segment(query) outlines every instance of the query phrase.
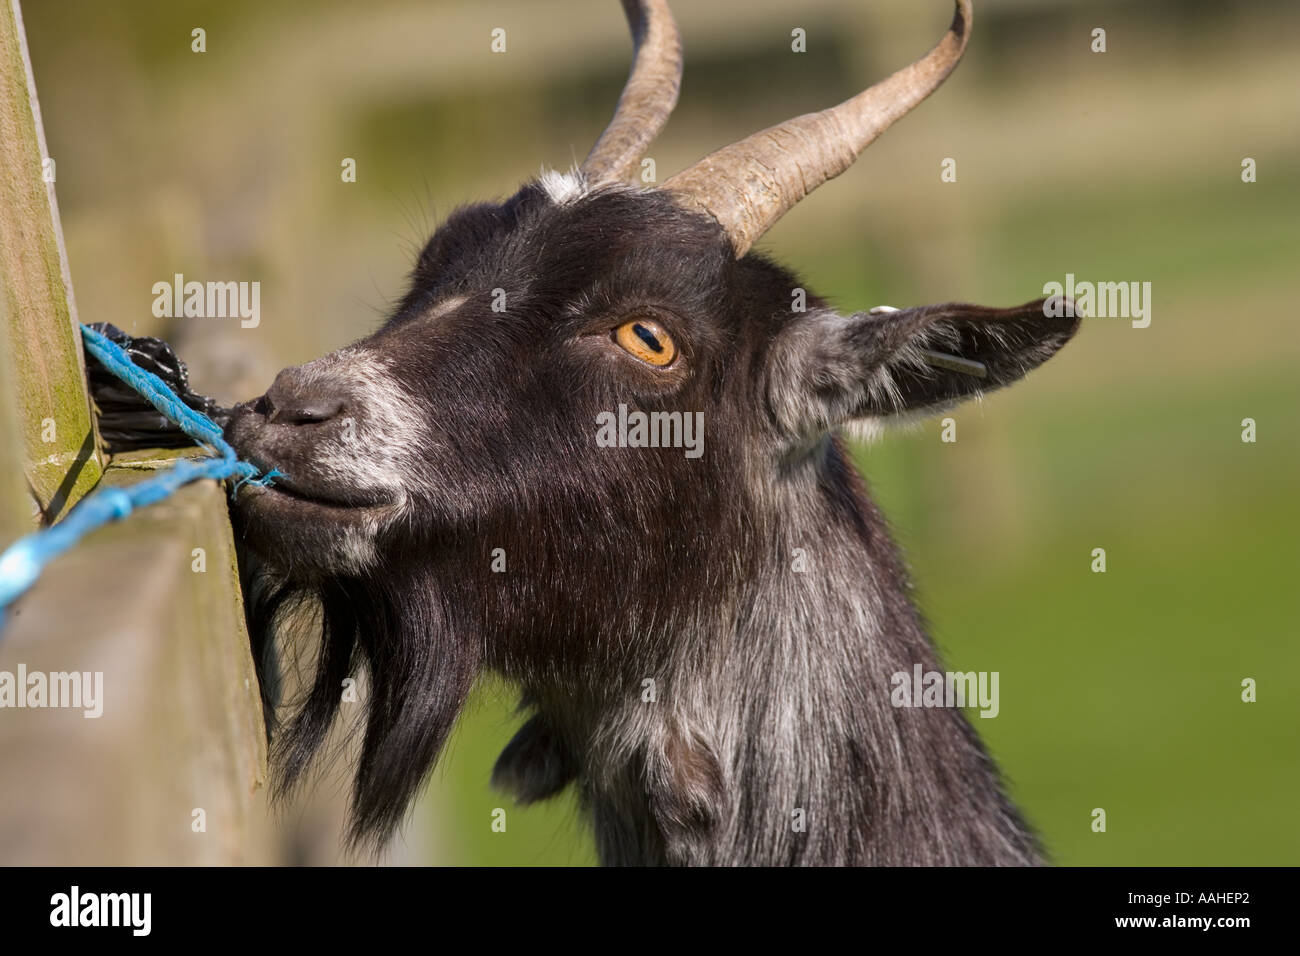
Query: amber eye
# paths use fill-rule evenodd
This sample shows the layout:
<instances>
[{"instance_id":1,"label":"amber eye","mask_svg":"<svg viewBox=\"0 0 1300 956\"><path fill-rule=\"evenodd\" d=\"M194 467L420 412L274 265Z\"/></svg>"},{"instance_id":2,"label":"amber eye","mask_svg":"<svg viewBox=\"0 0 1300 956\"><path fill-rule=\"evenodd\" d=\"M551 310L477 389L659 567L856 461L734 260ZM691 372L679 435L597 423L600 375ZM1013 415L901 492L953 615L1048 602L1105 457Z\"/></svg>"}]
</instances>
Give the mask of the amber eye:
<instances>
[{"instance_id":1,"label":"amber eye","mask_svg":"<svg viewBox=\"0 0 1300 956\"><path fill-rule=\"evenodd\" d=\"M676 346L666 331L656 322L644 318L625 323L614 330L613 338L618 345L633 356L653 366L662 367L671 363L676 356Z\"/></svg>"}]
</instances>

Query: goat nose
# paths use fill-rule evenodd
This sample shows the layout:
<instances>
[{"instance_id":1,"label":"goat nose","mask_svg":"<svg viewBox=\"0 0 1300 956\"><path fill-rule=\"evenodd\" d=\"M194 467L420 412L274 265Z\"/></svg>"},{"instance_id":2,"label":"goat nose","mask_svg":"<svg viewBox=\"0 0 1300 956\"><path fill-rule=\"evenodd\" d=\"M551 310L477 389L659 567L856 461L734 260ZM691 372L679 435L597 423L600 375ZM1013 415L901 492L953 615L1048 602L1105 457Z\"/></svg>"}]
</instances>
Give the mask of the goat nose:
<instances>
[{"instance_id":1,"label":"goat nose","mask_svg":"<svg viewBox=\"0 0 1300 956\"><path fill-rule=\"evenodd\" d=\"M280 372L259 403L268 423L303 425L324 423L338 417L345 407L344 398L339 389L317 379L310 379L294 367Z\"/></svg>"}]
</instances>

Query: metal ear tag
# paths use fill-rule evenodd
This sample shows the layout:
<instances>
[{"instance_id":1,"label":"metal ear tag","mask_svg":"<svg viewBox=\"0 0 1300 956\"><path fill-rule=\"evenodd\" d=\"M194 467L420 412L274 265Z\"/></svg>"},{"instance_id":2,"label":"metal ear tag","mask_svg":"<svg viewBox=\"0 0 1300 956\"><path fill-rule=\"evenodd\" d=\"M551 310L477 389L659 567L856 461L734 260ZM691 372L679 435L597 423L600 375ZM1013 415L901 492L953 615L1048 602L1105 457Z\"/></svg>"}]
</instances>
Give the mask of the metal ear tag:
<instances>
[{"instance_id":1,"label":"metal ear tag","mask_svg":"<svg viewBox=\"0 0 1300 956\"><path fill-rule=\"evenodd\" d=\"M922 357L929 365L979 378L987 378L988 374L986 365L981 362L931 350L921 350Z\"/></svg>"},{"instance_id":2,"label":"metal ear tag","mask_svg":"<svg viewBox=\"0 0 1300 956\"><path fill-rule=\"evenodd\" d=\"M922 356L928 365L980 378L987 378L988 372L985 363L931 350L921 350ZM895 307L883 305L869 309L869 314L874 315L893 313L900 310Z\"/></svg>"}]
</instances>

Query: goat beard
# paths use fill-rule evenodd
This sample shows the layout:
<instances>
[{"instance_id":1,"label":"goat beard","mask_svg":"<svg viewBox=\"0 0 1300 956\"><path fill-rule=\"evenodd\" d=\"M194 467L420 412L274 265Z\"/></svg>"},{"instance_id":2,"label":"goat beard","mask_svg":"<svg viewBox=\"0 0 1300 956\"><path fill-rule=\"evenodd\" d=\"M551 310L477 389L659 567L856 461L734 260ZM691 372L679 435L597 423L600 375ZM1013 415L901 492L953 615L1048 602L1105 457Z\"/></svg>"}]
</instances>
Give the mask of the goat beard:
<instances>
[{"instance_id":1,"label":"goat beard","mask_svg":"<svg viewBox=\"0 0 1300 956\"><path fill-rule=\"evenodd\" d=\"M368 677L363 740L352 787L347 843L349 849L377 852L398 828L447 740L481 666L481 644L455 616L434 581L390 568L365 577L340 577L298 584L249 555L241 557L249 630L261 688L268 735L271 741L272 795L277 804L286 801L305 778L340 708L345 681L363 667ZM281 652L288 650L316 656L311 682L294 702L282 702Z\"/></svg>"}]
</instances>

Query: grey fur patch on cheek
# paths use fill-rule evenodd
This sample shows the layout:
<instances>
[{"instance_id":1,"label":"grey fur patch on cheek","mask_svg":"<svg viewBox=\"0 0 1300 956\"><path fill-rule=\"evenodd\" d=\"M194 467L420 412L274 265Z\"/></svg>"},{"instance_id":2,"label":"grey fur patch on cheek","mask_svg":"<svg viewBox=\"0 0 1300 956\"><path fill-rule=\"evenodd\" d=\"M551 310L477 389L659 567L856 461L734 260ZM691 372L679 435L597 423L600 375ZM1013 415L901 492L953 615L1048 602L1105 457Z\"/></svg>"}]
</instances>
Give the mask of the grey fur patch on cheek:
<instances>
[{"instance_id":1,"label":"grey fur patch on cheek","mask_svg":"<svg viewBox=\"0 0 1300 956\"><path fill-rule=\"evenodd\" d=\"M362 573L377 563L378 557L375 539L378 532L378 521L366 522L366 528L346 527L337 542L332 563L338 571Z\"/></svg>"}]
</instances>

